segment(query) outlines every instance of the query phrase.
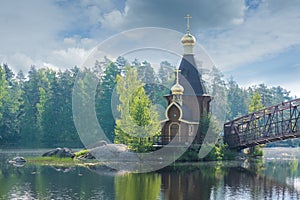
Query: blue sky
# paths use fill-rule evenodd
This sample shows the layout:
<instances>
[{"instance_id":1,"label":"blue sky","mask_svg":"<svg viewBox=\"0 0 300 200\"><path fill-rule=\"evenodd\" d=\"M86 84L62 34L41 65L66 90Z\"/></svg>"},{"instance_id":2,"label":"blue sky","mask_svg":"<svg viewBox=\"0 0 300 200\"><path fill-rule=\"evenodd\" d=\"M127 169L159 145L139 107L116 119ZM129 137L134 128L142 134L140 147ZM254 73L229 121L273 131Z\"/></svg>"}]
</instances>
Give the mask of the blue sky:
<instances>
[{"instance_id":1,"label":"blue sky","mask_svg":"<svg viewBox=\"0 0 300 200\"><path fill-rule=\"evenodd\" d=\"M75 65L80 66L91 52L92 48L112 35L134 28L149 27L158 27L167 28L184 33L186 28L184 17L187 13L192 14L191 29L193 34L228 79L232 75L237 82L245 87L254 84L264 83L270 86L280 85L291 91L294 95L300 96L299 78L300 72L300 0L232 0L228 1L220 0L191 0L187 1L177 0L75 0L28 0L24 1L12 0L2 0L1 4L0 21L0 63L8 63L15 71L22 70L27 71L31 65L61 69L69 68Z\"/></svg>"}]
</instances>

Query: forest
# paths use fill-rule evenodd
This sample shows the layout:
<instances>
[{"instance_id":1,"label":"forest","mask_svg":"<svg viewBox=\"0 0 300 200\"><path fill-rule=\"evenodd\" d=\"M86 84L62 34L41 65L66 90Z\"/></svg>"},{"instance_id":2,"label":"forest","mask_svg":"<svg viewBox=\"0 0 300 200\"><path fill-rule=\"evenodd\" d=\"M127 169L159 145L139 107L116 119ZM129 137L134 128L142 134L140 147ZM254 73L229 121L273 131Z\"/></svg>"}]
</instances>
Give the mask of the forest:
<instances>
[{"instance_id":1,"label":"forest","mask_svg":"<svg viewBox=\"0 0 300 200\"><path fill-rule=\"evenodd\" d=\"M150 63L146 61L141 62L136 59L130 63L124 57L118 57L114 63L106 58L101 62L97 61L93 67L80 69L76 66L71 69L57 70L32 66L28 72L21 71L14 73L10 67L6 64L0 65L0 148L39 148L60 147L65 146L73 148L81 148L83 145L78 135L74 124L72 110L72 93L74 84L76 77L80 70L95 74L99 79L95 96L95 109L98 121L106 135L113 142L115 138L116 119L114 119L111 106L111 98L116 85L116 79L118 76L123 77L126 72L125 68L130 67L136 69L139 80L144 83L143 88L147 97L151 100L152 104L159 104L166 107L163 96L169 93L169 89L163 85L172 85L174 82L174 72L175 66L171 65L168 61L161 62L158 70L154 70ZM257 93L260 94L260 100L263 107L268 107L272 105L296 98L291 96L289 91L280 86L274 87L269 87L263 83L246 88L241 87L232 77L225 81L222 74L216 67L207 72L213 78L212 87L224 87L226 92L226 121L244 115L248 113L252 95ZM280 145L299 146L298 140L282 142Z\"/></svg>"}]
</instances>

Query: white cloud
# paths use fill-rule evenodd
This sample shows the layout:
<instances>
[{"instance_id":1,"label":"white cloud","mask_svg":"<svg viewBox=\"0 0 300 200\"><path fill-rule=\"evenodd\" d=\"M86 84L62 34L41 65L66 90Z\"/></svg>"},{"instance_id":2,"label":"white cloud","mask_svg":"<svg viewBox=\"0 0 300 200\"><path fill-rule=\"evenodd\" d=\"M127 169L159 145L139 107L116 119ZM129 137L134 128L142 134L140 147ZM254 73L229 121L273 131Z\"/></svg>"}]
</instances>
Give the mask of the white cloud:
<instances>
[{"instance_id":1,"label":"white cloud","mask_svg":"<svg viewBox=\"0 0 300 200\"><path fill-rule=\"evenodd\" d=\"M292 46L299 45L300 43L300 11L299 13L300 6L300 2L286 5L283 1L274 0L272 1L266 1L256 10L250 13L245 22L239 25L223 31L216 31L216 34L212 35L210 31L204 32L200 37L203 44L219 66L220 66L224 69L232 69L248 63L255 62L264 59L269 56L275 55L283 51ZM277 9L281 6L281 9Z\"/></svg>"},{"instance_id":2,"label":"white cloud","mask_svg":"<svg viewBox=\"0 0 300 200\"><path fill-rule=\"evenodd\" d=\"M77 42L76 38L72 37L68 37L63 39L63 43L67 45L68 46L72 46L76 45Z\"/></svg>"},{"instance_id":3,"label":"white cloud","mask_svg":"<svg viewBox=\"0 0 300 200\"><path fill-rule=\"evenodd\" d=\"M6 52L14 53L17 51L23 51L35 53L40 50L39 46L52 46L51 42L55 37L58 31L62 30L65 25L62 12L53 5L50 0L42 1L35 0L27 1L19 1L12 0L8 1L1 2L0 22L1 30L0 29L1 36L0 40L1 46L1 53Z\"/></svg>"},{"instance_id":4,"label":"white cloud","mask_svg":"<svg viewBox=\"0 0 300 200\"><path fill-rule=\"evenodd\" d=\"M24 54L20 53L14 53L16 54L8 55L1 55L0 58L1 61L0 64L9 64L10 67L13 66L13 70L16 72L20 70L27 71L32 65L37 64L37 62L32 60L30 57Z\"/></svg>"},{"instance_id":5,"label":"white cloud","mask_svg":"<svg viewBox=\"0 0 300 200\"><path fill-rule=\"evenodd\" d=\"M31 65L41 66L43 63L42 61L51 49L57 48L59 45L56 41L57 34L65 27L65 22L63 19L63 13L49 0L41 1L37 0L21 1L12 0L1 2L0 23L0 42L1 46L0 47L1 63L6 63L16 71L21 70L27 71Z\"/></svg>"},{"instance_id":6,"label":"white cloud","mask_svg":"<svg viewBox=\"0 0 300 200\"><path fill-rule=\"evenodd\" d=\"M93 50L86 50L82 48L66 48L68 49L55 50L53 51L48 53L47 57L46 57L39 59L34 59L29 55L28 55L21 53L16 53L12 55L4 56L5 55L0 55L0 60L2 60L1 64L8 63L11 68L16 72L20 70L25 71L25 72L29 70L32 65L33 65L39 68L42 67L46 67L54 69L62 69L71 68L75 66L81 66L81 65L87 58L91 52Z\"/></svg>"},{"instance_id":7,"label":"white cloud","mask_svg":"<svg viewBox=\"0 0 300 200\"><path fill-rule=\"evenodd\" d=\"M145 1L135 0L127 0L125 8L123 10L115 9L104 15L101 21L103 26L106 28L111 28L121 30L132 28L150 26L170 28L180 31L185 31L186 24L183 18L188 13L192 15L193 19L191 23L193 27L201 28L214 27L224 27L243 22L245 7L243 0L226 1L220 0L191 0L187 1L177 0L166 0L162 1L158 0Z\"/></svg>"},{"instance_id":8,"label":"white cloud","mask_svg":"<svg viewBox=\"0 0 300 200\"><path fill-rule=\"evenodd\" d=\"M59 68L71 68L75 66L81 66L85 60L89 55L91 52L91 50L86 50L82 48L68 48L66 49L56 50L52 52L51 56L50 56L49 60L52 64L57 66Z\"/></svg>"},{"instance_id":9,"label":"white cloud","mask_svg":"<svg viewBox=\"0 0 300 200\"><path fill-rule=\"evenodd\" d=\"M78 26L72 24L72 20L76 21L80 16L72 13L72 8L66 9L66 6L55 4L59 1L44 0L46 1L33 0L23 1L10 0L1 3L0 22L0 45L0 63L7 63L15 71L21 70L26 71L33 65L40 67L63 68L72 67L76 65L80 65L92 47L96 44L95 40L81 35L80 31L84 32L85 30L80 28L79 34L72 33L74 26L76 30ZM112 6L109 0L97 1L83 1L78 2L81 4L78 8L78 14L80 9L85 10L94 10L94 14L98 12L97 9L93 8L92 3L102 3L108 8ZM92 12L89 12L90 18L86 17L86 24L95 23L92 21ZM70 15L73 15L71 20Z\"/></svg>"},{"instance_id":10,"label":"white cloud","mask_svg":"<svg viewBox=\"0 0 300 200\"><path fill-rule=\"evenodd\" d=\"M76 35L72 37L67 37L63 38L63 43L62 41L61 47L70 48L70 47L74 47L88 49L93 48L97 43L97 41L93 39L89 38L84 38L80 37L82 36Z\"/></svg>"},{"instance_id":11,"label":"white cloud","mask_svg":"<svg viewBox=\"0 0 300 200\"><path fill-rule=\"evenodd\" d=\"M110 12L104 15L103 16L101 20L102 26L111 29L117 29L117 30L124 25L125 21L125 18L129 10L127 6L126 5L124 12L123 12L119 10L113 10Z\"/></svg>"}]
</instances>

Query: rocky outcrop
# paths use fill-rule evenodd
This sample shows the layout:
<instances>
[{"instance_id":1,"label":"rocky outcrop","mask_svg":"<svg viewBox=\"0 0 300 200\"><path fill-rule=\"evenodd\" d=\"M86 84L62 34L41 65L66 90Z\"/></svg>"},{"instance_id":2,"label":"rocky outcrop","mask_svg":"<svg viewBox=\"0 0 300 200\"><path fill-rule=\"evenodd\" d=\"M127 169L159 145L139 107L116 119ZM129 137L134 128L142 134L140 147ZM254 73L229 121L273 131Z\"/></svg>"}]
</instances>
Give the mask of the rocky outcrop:
<instances>
[{"instance_id":1,"label":"rocky outcrop","mask_svg":"<svg viewBox=\"0 0 300 200\"><path fill-rule=\"evenodd\" d=\"M26 161L24 157L20 157L18 156L9 161L9 163L17 167L21 167L25 165L26 163Z\"/></svg>"},{"instance_id":2,"label":"rocky outcrop","mask_svg":"<svg viewBox=\"0 0 300 200\"><path fill-rule=\"evenodd\" d=\"M137 162L140 160L139 159L135 153L129 151L126 145L122 144L108 144L100 146L90 149L90 153L97 159L103 161L124 161Z\"/></svg>"},{"instance_id":3,"label":"rocky outcrop","mask_svg":"<svg viewBox=\"0 0 300 200\"><path fill-rule=\"evenodd\" d=\"M88 146L88 152L83 155L79 156L78 159L96 159L100 161L113 161L111 162L118 161L116 162L121 161L138 162L139 160L138 156L134 153L129 151L128 147L126 145L122 144L110 144L103 140L96 142L95 143Z\"/></svg>"},{"instance_id":4,"label":"rocky outcrop","mask_svg":"<svg viewBox=\"0 0 300 200\"><path fill-rule=\"evenodd\" d=\"M43 157L47 157L47 156L49 157L54 156L62 158L74 158L75 156L74 152L71 149L67 148L57 148L53 150L47 152L42 155Z\"/></svg>"},{"instance_id":5,"label":"rocky outcrop","mask_svg":"<svg viewBox=\"0 0 300 200\"><path fill-rule=\"evenodd\" d=\"M106 141L102 140L100 141L99 141L95 143L93 143L93 144L88 146L88 149L92 149L98 147L104 146L108 144Z\"/></svg>"}]
</instances>

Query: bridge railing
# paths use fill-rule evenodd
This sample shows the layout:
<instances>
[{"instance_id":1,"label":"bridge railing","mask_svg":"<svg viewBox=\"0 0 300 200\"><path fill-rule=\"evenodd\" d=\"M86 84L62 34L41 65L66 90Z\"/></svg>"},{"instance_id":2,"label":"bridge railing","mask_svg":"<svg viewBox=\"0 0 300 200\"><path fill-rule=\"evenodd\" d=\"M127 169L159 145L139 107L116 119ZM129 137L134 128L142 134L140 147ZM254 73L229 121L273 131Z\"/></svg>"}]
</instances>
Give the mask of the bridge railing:
<instances>
[{"instance_id":1,"label":"bridge railing","mask_svg":"<svg viewBox=\"0 0 300 200\"><path fill-rule=\"evenodd\" d=\"M280 104L267 108L261 110L244 116L231 121L224 124L224 141L232 148L240 148L240 149L261 144L292 138L300 137L300 99L290 100L292 101L283 102Z\"/></svg>"}]
</instances>

